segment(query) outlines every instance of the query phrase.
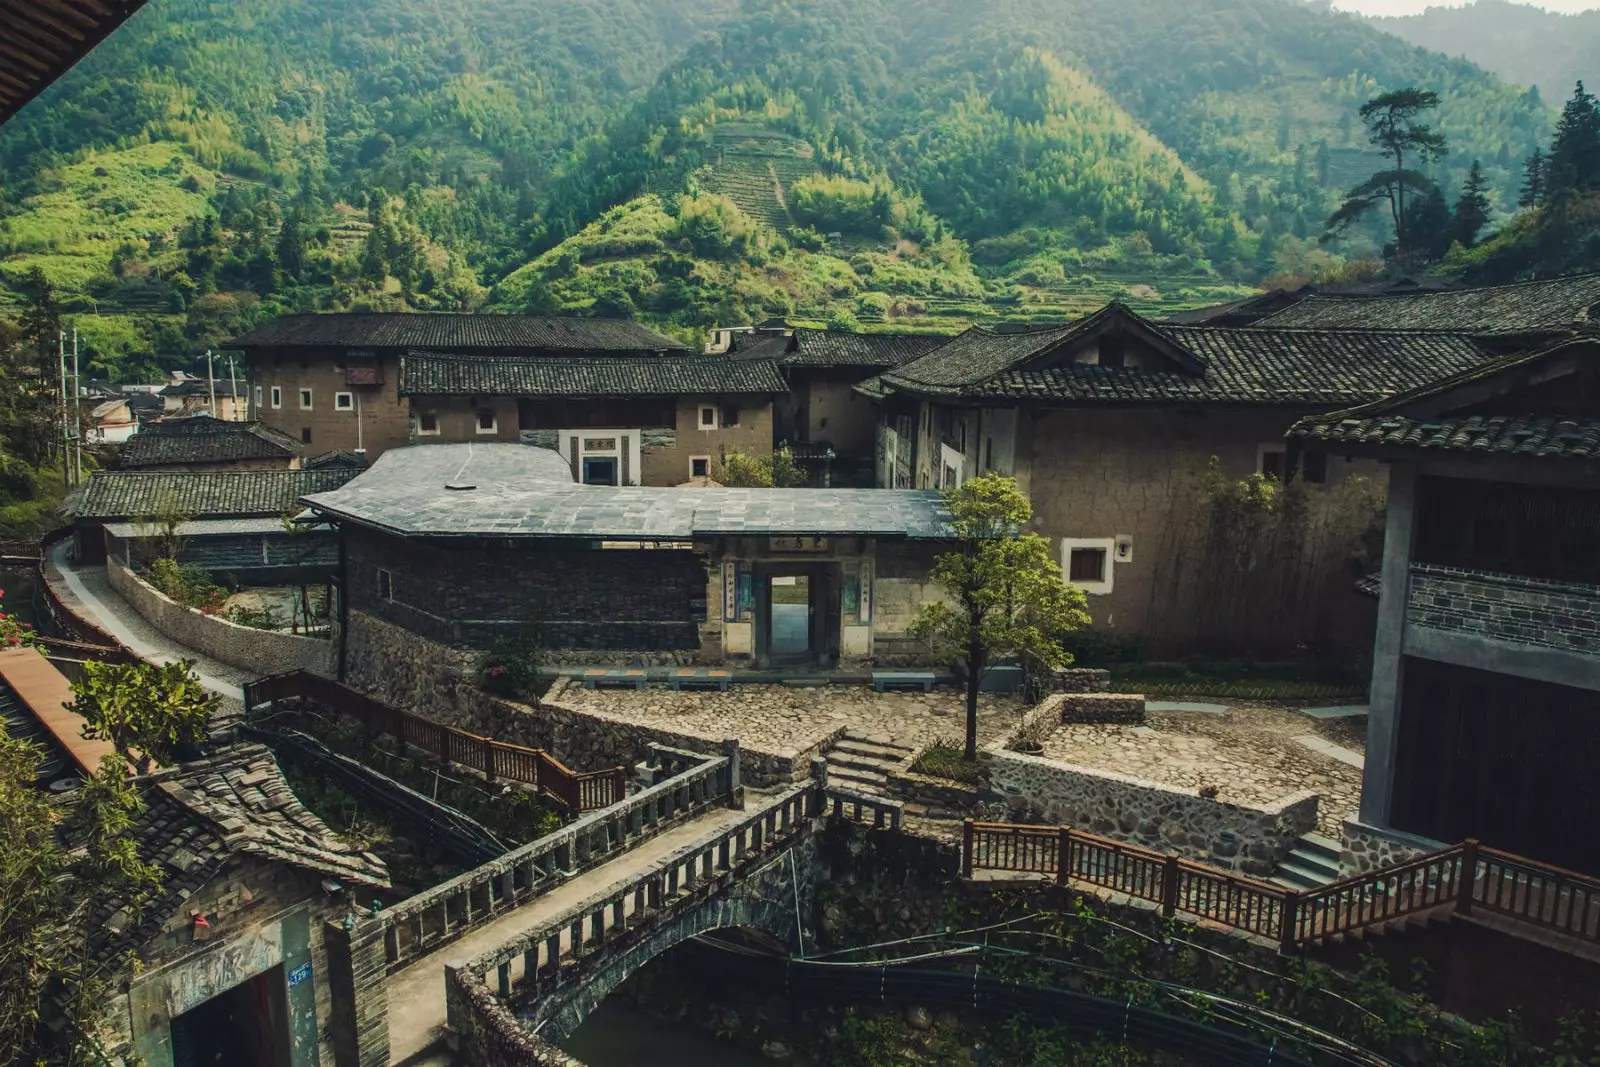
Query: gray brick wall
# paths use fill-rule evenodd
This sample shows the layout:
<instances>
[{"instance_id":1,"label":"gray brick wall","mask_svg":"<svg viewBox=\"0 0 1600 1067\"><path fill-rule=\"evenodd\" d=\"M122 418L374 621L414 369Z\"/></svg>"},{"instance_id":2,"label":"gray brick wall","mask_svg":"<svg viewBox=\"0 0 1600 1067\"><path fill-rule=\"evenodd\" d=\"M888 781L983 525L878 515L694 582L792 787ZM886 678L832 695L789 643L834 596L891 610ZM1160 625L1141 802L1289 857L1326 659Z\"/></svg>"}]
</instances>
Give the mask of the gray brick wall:
<instances>
[{"instance_id":1,"label":"gray brick wall","mask_svg":"<svg viewBox=\"0 0 1600 1067\"><path fill-rule=\"evenodd\" d=\"M523 625L536 629L545 648L659 651L700 648L698 623L706 618L706 565L695 552L683 550L610 551L517 542L513 548L479 543L443 549L355 528L346 533L350 606L439 642L459 647L486 648L499 635L514 636ZM378 597L378 569L392 574L392 600Z\"/></svg>"},{"instance_id":2,"label":"gray brick wall","mask_svg":"<svg viewBox=\"0 0 1600 1067\"><path fill-rule=\"evenodd\" d=\"M1411 625L1581 653L1600 652L1600 586L1571 583L1467 570L1428 564L1412 564L1406 621Z\"/></svg>"}]
</instances>

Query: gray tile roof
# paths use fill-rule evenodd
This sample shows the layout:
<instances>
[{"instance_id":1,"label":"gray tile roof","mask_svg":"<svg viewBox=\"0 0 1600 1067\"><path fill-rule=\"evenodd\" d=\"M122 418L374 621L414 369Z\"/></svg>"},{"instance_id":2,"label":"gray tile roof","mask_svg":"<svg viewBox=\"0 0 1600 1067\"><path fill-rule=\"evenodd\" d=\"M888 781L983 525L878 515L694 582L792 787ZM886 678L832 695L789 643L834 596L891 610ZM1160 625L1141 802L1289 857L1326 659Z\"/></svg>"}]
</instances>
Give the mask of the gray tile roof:
<instances>
[{"instance_id":1,"label":"gray tile roof","mask_svg":"<svg viewBox=\"0 0 1600 1067\"><path fill-rule=\"evenodd\" d=\"M302 461L302 467L307 469L344 468L363 469L368 465L364 455L348 450L333 450Z\"/></svg>"},{"instance_id":2,"label":"gray tile roof","mask_svg":"<svg viewBox=\"0 0 1600 1067\"><path fill-rule=\"evenodd\" d=\"M126 519L150 516L169 506L192 518L265 517L280 515L294 507L299 497L336 488L362 472L356 469L336 468L317 470L183 471L98 471L92 475L74 514L81 519Z\"/></svg>"},{"instance_id":3,"label":"gray tile roof","mask_svg":"<svg viewBox=\"0 0 1600 1067\"><path fill-rule=\"evenodd\" d=\"M246 397L247 382L243 376L237 379L218 379L212 380L192 378L162 388L157 395L179 397L210 397L214 388L215 396L219 399L236 396L242 400Z\"/></svg>"},{"instance_id":4,"label":"gray tile roof","mask_svg":"<svg viewBox=\"0 0 1600 1067\"><path fill-rule=\"evenodd\" d=\"M847 366L893 368L918 357L952 340L948 335L886 333L859 333L843 331L796 328L788 351L783 358L784 365L805 366Z\"/></svg>"},{"instance_id":5,"label":"gray tile roof","mask_svg":"<svg viewBox=\"0 0 1600 1067\"><path fill-rule=\"evenodd\" d=\"M1261 327L1357 330L1438 330L1487 336L1553 333L1600 321L1600 273L1490 287L1375 297L1337 296L1312 296L1258 321Z\"/></svg>"},{"instance_id":6,"label":"gray tile roof","mask_svg":"<svg viewBox=\"0 0 1600 1067\"><path fill-rule=\"evenodd\" d=\"M188 418L164 420L145 424L119 449L119 462L124 469L133 469L263 459L281 460L286 464L297 454L298 444L288 435L255 422L231 422L207 416L196 416Z\"/></svg>"},{"instance_id":7,"label":"gray tile roof","mask_svg":"<svg viewBox=\"0 0 1600 1067\"><path fill-rule=\"evenodd\" d=\"M789 390L773 361L730 359L711 356L571 357L556 359L488 358L412 351L402 358L399 383L400 395L469 395L535 397L576 397L704 395L777 395Z\"/></svg>"},{"instance_id":8,"label":"gray tile roof","mask_svg":"<svg viewBox=\"0 0 1600 1067\"><path fill-rule=\"evenodd\" d=\"M1350 409L1301 419L1286 434L1309 445L1368 446L1472 454L1575 459L1600 459L1600 412L1575 412L1569 408L1582 402L1583 388L1575 382L1565 410L1539 410L1536 402L1528 401L1529 410L1517 411L1519 392L1535 384L1536 372L1550 370L1540 365L1563 362L1595 379L1600 361L1600 335L1585 334L1564 338L1533 351L1490 361L1400 394ZM1544 383L1546 390L1561 378Z\"/></svg>"},{"instance_id":9,"label":"gray tile roof","mask_svg":"<svg viewBox=\"0 0 1600 1067\"><path fill-rule=\"evenodd\" d=\"M1384 397L1484 363L1490 356L1473 338L1462 335L1411 331L1353 332L1175 325L1147 321L1114 304L1080 323L1025 333L997 333L976 327L931 353L867 383L865 391L880 388L981 402L1022 401L1089 403L1349 404ZM1159 369L1064 362L1045 367L1037 365L1116 317L1188 364Z\"/></svg>"},{"instance_id":10,"label":"gray tile roof","mask_svg":"<svg viewBox=\"0 0 1600 1067\"><path fill-rule=\"evenodd\" d=\"M288 785L271 751L259 743L229 746L212 757L159 771L136 782L146 805L127 832L142 859L160 866L162 879L159 895L144 911L140 927L128 928L120 899L100 901L96 922L99 934L110 944L137 944L177 913L184 901L211 878L233 856L245 853L351 883L385 888L391 883L383 860L344 841L301 804Z\"/></svg>"},{"instance_id":11,"label":"gray tile roof","mask_svg":"<svg viewBox=\"0 0 1600 1067\"><path fill-rule=\"evenodd\" d=\"M455 444L405 447L386 451L370 471L338 490L308 496L304 502L318 512L411 536L469 535L585 538L627 540L682 540L723 534L778 535L862 535L936 539L947 535L947 515L940 495L933 491L785 489L606 487L573 484L567 464L554 451L516 444Z\"/></svg>"},{"instance_id":12,"label":"gray tile roof","mask_svg":"<svg viewBox=\"0 0 1600 1067\"><path fill-rule=\"evenodd\" d=\"M279 347L388 348L456 350L531 350L641 352L686 350L688 346L640 324L620 319L436 313L367 313L289 314L252 330L231 342L230 347L248 348Z\"/></svg>"}]
</instances>

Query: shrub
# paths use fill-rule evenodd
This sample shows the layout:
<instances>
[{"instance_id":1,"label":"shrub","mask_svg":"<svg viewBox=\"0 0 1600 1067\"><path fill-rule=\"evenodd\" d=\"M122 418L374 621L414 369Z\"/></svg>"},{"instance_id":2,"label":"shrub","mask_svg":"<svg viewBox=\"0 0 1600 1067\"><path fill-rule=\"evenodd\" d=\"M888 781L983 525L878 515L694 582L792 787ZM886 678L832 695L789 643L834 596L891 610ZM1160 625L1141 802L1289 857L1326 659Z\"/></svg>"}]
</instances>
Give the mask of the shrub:
<instances>
[{"instance_id":1,"label":"shrub","mask_svg":"<svg viewBox=\"0 0 1600 1067\"><path fill-rule=\"evenodd\" d=\"M542 683L541 671L542 657L537 632L525 630L514 636L497 638L485 656L480 671L479 682L484 691L517 700L537 700Z\"/></svg>"},{"instance_id":2,"label":"shrub","mask_svg":"<svg viewBox=\"0 0 1600 1067\"><path fill-rule=\"evenodd\" d=\"M980 764L963 759L963 748L960 743L946 739L940 739L925 747L911 765L911 770L916 773L971 784L981 783Z\"/></svg>"},{"instance_id":3,"label":"shrub","mask_svg":"<svg viewBox=\"0 0 1600 1067\"><path fill-rule=\"evenodd\" d=\"M213 581L209 572L197 566L181 564L170 558L158 558L149 564L143 575L147 582L165 595L178 602L210 614L220 612L228 592Z\"/></svg>"}]
</instances>

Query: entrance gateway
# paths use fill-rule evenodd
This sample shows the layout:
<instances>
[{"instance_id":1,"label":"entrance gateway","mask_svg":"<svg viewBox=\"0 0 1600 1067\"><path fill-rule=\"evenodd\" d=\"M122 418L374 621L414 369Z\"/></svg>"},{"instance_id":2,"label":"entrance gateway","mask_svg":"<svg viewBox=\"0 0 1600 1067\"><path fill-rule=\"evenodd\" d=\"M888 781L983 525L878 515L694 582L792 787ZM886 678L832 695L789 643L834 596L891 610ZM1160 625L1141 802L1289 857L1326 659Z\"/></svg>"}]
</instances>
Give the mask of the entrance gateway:
<instances>
[{"instance_id":1,"label":"entrance gateway","mask_svg":"<svg viewBox=\"0 0 1600 1067\"><path fill-rule=\"evenodd\" d=\"M786 666L827 669L837 666L840 651L841 567L837 561L772 561L755 561L753 569L756 666L761 669Z\"/></svg>"}]
</instances>

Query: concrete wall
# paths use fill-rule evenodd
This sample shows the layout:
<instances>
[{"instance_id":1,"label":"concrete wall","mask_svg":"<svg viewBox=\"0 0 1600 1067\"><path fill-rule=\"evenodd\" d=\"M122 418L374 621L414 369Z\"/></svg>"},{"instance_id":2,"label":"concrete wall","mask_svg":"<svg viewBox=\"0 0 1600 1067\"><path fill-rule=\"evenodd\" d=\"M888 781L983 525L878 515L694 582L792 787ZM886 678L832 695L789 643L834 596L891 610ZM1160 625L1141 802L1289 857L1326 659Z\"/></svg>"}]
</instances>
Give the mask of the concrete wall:
<instances>
[{"instance_id":1,"label":"concrete wall","mask_svg":"<svg viewBox=\"0 0 1600 1067\"><path fill-rule=\"evenodd\" d=\"M1001 742L990 745L985 753L990 783L1015 813L1040 812L1044 820L1258 877L1268 875L1301 835L1315 829L1319 798L1315 793L1298 793L1264 809L1202 798L1195 791L1010 751Z\"/></svg>"},{"instance_id":2,"label":"concrete wall","mask_svg":"<svg viewBox=\"0 0 1600 1067\"><path fill-rule=\"evenodd\" d=\"M795 367L790 373L792 387L797 392L804 391L806 402L805 440L830 442L838 456L869 458L873 453L877 415L874 403L855 391L852 386L865 375L849 368L808 369Z\"/></svg>"},{"instance_id":3,"label":"concrete wall","mask_svg":"<svg viewBox=\"0 0 1600 1067\"><path fill-rule=\"evenodd\" d=\"M332 349L292 355L258 354L249 360L251 416L299 441L301 457L315 456L336 449L353 450L364 446L369 462L375 461L384 450L410 443L410 403L397 395L399 355L387 352L379 355L383 386L352 386L345 384L344 349ZM335 409L335 394L339 392L354 392L360 411ZM303 411L299 406L299 389L313 389L313 409ZM271 387L281 388L281 407L271 407ZM311 430L311 442L303 442L302 430ZM261 404L255 403L255 387L261 387Z\"/></svg>"},{"instance_id":4,"label":"concrete wall","mask_svg":"<svg viewBox=\"0 0 1600 1067\"><path fill-rule=\"evenodd\" d=\"M264 675L302 669L325 675L334 673L334 644L331 640L275 632L242 626L179 604L150 586L116 560L107 561L108 581L138 614L166 636L184 646L225 663Z\"/></svg>"}]
</instances>

